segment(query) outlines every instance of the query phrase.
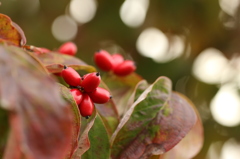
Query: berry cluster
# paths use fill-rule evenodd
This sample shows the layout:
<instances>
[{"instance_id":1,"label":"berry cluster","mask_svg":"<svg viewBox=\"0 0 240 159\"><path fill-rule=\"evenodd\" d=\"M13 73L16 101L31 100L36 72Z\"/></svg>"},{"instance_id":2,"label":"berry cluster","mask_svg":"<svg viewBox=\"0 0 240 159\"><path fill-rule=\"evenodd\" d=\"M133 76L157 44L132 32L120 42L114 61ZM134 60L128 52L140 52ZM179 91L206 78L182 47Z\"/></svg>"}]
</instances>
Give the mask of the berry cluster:
<instances>
[{"instance_id":1,"label":"berry cluster","mask_svg":"<svg viewBox=\"0 0 240 159\"><path fill-rule=\"evenodd\" d=\"M94 103L103 104L107 102L112 98L109 92L106 90L100 87L98 87L100 83L101 79L100 74L99 72L88 73L82 77L73 68L64 66L64 68L61 73L62 76L65 82L70 85L70 91L73 96L75 101L77 104L80 111L80 114L84 117L88 119L91 115L94 109Z\"/></svg>"},{"instance_id":2,"label":"berry cluster","mask_svg":"<svg viewBox=\"0 0 240 159\"><path fill-rule=\"evenodd\" d=\"M100 50L94 54L94 60L97 66L104 71L113 71L114 74L120 76L126 76L130 74L136 70L136 67L133 61L129 60L124 60L123 56L120 54L115 53L117 54L110 55L107 51L103 50Z\"/></svg>"}]
</instances>

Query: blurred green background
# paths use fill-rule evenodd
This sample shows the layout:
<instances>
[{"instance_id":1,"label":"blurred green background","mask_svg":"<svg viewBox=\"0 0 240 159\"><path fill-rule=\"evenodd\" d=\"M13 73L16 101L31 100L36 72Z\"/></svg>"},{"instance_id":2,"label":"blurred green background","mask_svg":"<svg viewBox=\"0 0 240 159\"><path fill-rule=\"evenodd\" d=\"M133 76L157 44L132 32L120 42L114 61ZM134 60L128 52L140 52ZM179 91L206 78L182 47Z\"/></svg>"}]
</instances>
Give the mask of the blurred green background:
<instances>
[{"instance_id":1,"label":"blurred green background","mask_svg":"<svg viewBox=\"0 0 240 159\"><path fill-rule=\"evenodd\" d=\"M78 47L78 52L77 56L88 63L95 66L93 62L93 55L96 50L101 49L105 49L112 53L118 52L124 54L126 58L132 59L136 62L137 68L136 72L149 82L153 82L158 76L168 76L173 82L173 89L182 93L189 97L197 107L201 116L203 122L205 139L203 148L200 152L194 159L239 159L240 153L240 98L239 94L240 80L240 60L239 56L240 48L240 15L239 0L160 0L156 1L144 0L128 0L124 1L102 0L24 0L0 0L0 12L7 15L23 29L27 39L27 44L47 48L51 50L55 50L63 43L67 41L72 41L76 43Z\"/></svg>"}]
</instances>

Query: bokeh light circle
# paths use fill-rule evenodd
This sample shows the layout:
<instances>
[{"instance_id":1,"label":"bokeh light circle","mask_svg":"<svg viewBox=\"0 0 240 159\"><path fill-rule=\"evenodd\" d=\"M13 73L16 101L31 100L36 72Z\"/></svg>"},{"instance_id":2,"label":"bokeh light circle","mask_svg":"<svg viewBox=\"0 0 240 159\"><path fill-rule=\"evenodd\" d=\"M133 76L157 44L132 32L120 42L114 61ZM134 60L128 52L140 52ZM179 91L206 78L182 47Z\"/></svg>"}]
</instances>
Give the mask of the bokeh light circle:
<instances>
[{"instance_id":1,"label":"bokeh light circle","mask_svg":"<svg viewBox=\"0 0 240 159\"><path fill-rule=\"evenodd\" d=\"M185 39L183 37L176 35L172 35L169 44L168 50L164 52L161 53L163 54L158 54L158 56L152 59L156 62L161 63L163 63L168 62L174 60L174 59L179 57L180 56L184 53L185 45Z\"/></svg>"},{"instance_id":2,"label":"bokeh light circle","mask_svg":"<svg viewBox=\"0 0 240 159\"><path fill-rule=\"evenodd\" d=\"M221 79L224 68L225 70L228 66L228 60L224 57L223 53L218 50L214 48L208 48L200 53L195 60L193 65L192 72L193 70L193 75L201 81L211 84L216 84L221 83Z\"/></svg>"},{"instance_id":3,"label":"bokeh light circle","mask_svg":"<svg viewBox=\"0 0 240 159\"><path fill-rule=\"evenodd\" d=\"M145 19L148 6L148 0L125 0L120 9L120 16L122 20L127 26L132 27L138 27L143 24L143 23Z\"/></svg>"},{"instance_id":4,"label":"bokeh light circle","mask_svg":"<svg viewBox=\"0 0 240 159\"><path fill-rule=\"evenodd\" d=\"M210 109L213 117L219 124L230 127L236 126L240 124L240 99L235 84L228 84L221 86L221 87L215 96L212 100L210 104Z\"/></svg>"},{"instance_id":5,"label":"bokeh light circle","mask_svg":"<svg viewBox=\"0 0 240 159\"><path fill-rule=\"evenodd\" d=\"M235 139L231 138L225 142L222 148L221 155L220 154L220 159L239 159L240 155L240 145Z\"/></svg>"},{"instance_id":6,"label":"bokeh light circle","mask_svg":"<svg viewBox=\"0 0 240 159\"><path fill-rule=\"evenodd\" d=\"M74 39L77 33L78 29L78 27L75 21L70 18L69 16L65 15L61 15L54 20L52 24L52 33L55 38L60 41L68 41Z\"/></svg>"},{"instance_id":7,"label":"bokeh light circle","mask_svg":"<svg viewBox=\"0 0 240 159\"><path fill-rule=\"evenodd\" d=\"M138 38L137 41L136 46L137 44L137 49L141 55L152 58L155 58L166 52L168 48L169 44L168 40L164 33L158 29L153 27L149 28L148 28L143 31Z\"/></svg>"},{"instance_id":8,"label":"bokeh light circle","mask_svg":"<svg viewBox=\"0 0 240 159\"><path fill-rule=\"evenodd\" d=\"M94 18L97 8L97 4L96 0L71 0L69 7L70 16L79 23L83 24L88 22L92 20Z\"/></svg>"},{"instance_id":9,"label":"bokeh light circle","mask_svg":"<svg viewBox=\"0 0 240 159\"><path fill-rule=\"evenodd\" d=\"M240 2L239 0L219 0L219 4L222 10L228 14L232 16L234 16L239 6Z\"/></svg>"}]
</instances>

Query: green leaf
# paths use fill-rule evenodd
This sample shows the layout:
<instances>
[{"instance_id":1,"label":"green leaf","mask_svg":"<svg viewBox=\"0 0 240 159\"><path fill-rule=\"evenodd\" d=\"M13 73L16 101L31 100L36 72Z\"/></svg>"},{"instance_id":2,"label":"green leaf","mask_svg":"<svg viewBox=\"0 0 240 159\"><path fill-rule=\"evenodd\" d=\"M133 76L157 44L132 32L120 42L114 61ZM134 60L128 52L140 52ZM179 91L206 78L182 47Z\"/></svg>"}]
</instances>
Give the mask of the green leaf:
<instances>
[{"instance_id":1,"label":"green leaf","mask_svg":"<svg viewBox=\"0 0 240 159\"><path fill-rule=\"evenodd\" d=\"M80 136L78 140L78 147L76 151L74 153L72 158L75 159L81 159L81 156L90 148L89 133L89 132L93 125L97 116L96 110L95 108L93 113L89 119L81 118L81 127Z\"/></svg>"},{"instance_id":2,"label":"green leaf","mask_svg":"<svg viewBox=\"0 0 240 159\"><path fill-rule=\"evenodd\" d=\"M16 23L12 22L11 18L3 14L0 14L0 42L3 41L8 43L11 44L18 46L22 46L26 44L26 38L23 31L22 30Z\"/></svg>"},{"instance_id":3,"label":"green leaf","mask_svg":"<svg viewBox=\"0 0 240 159\"><path fill-rule=\"evenodd\" d=\"M135 90L134 91L134 95L133 93L134 97L134 102L138 99L141 94L149 87L149 85L146 80L143 80L139 82L136 86Z\"/></svg>"},{"instance_id":4,"label":"green leaf","mask_svg":"<svg viewBox=\"0 0 240 159\"><path fill-rule=\"evenodd\" d=\"M176 93L179 95L187 101L188 101L189 105L191 105L194 109L194 110L197 115L197 121L193 127L187 135L172 149L166 153L161 156L162 158L160 159L177 159L175 158L182 159L191 159L197 154L198 154L201 149L203 145L204 140L203 133L203 127L200 116L196 108L192 102L185 96L179 93Z\"/></svg>"},{"instance_id":5,"label":"green leaf","mask_svg":"<svg viewBox=\"0 0 240 159\"><path fill-rule=\"evenodd\" d=\"M56 82L46 74L38 63L26 52L18 47L10 46L0 45L0 79L1 77L0 86L0 106L5 109L10 111L10 118L11 130L13 130L13 134L18 135L14 137L20 140L20 144L21 150L24 150L24 156L31 159L33 156L37 159L43 158L47 159L52 158L61 158L65 157L69 150L72 137L72 117L73 115L68 103L63 100L59 91L59 88Z\"/></svg>"},{"instance_id":6,"label":"green leaf","mask_svg":"<svg viewBox=\"0 0 240 159\"><path fill-rule=\"evenodd\" d=\"M180 97L176 94L171 92L171 82L168 78L164 77L160 77L142 93L139 97L133 104L124 116L120 123L118 127L111 138L112 146L112 150L111 155L113 159L118 158L129 158L133 159L144 158L148 158L154 154L160 154L164 153L169 150L179 142L188 132L196 122L196 115L194 111L187 101Z\"/></svg>"},{"instance_id":7,"label":"green leaf","mask_svg":"<svg viewBox=\"0 0 240 159\"><path fill-rule=\"evenodd\" d=\"M78 145L78 140L80 133L81 118L79 110L77 105L73 97L68 88L63 85L59 84L60 91L65 100L67 100L70 104L71 109L73 116L74 114L73 119L74 117L73 121L72 126L73 124L73 129L71 137L72 137L71 148L69 151L69 155L68 153L67 158L71 158L71 157L76 149L77 149Z\"/></svg>"},{"instance_id":8,"label":"green leaf","mask_svg":"<svg viewBox=\"0 0 240 159\"><path fill-rule=\"evenodd\" d=\"M89 132L90 146L90 148L83 154L82 159L109 159L110 155L110 148L109 137L105 127L99 115L97 115L93 126Z\"/></svg>"},{"instance_id":9,"label":"green leaf","mask_svg":"<svg viewBox=\"0 0 240 159\"><path fill-rule=\"evenodd\" d=\"M108 74L106 77L106 74L102 76L102 81L100 85L100 87L107 89L111 94L113 98L108 102L104 104L96 104L96 107L106 127L108 134L111 135L115 130L119 122L120 117L119 116L119 110L121 114L124 112L128 105L128 101L132 93L133 93L134 87L137 83L137 82L141 80L141 77L135 73L132 73L131 75L124 77L119 77L112 74Z\"/></svg>"},{"instance_id":10,"label":"green leaf","mask_svg":"<svg viewBox=\"0 0 240 159\"><path fill-rule=\"evenodd\" d=\"M95 104L96 108L98 111L98 112L102 119L109 135L113 135L112 134L116 128L119 123L119 117L114 108L115 107L115 103L111 100L110 101L104 104Z\"/></svg>"},{"instance_id":11,"label":"green leaf","mask_svg":"<svg viewBox=\"0 0 240 159\"><path fill-rule=\"evenodd\" d=\"M63 67L63 65L66 65L75 69L76 70L83 70L89 72L96 72L96 69L92 66L86 64L86 63L79 59L73 56L65 55L66 54L61 54L57 52L50 52L46 53L36 54L36 56L46 67L50 73L59 73L62 71Z\"/></svg>"},{"instance_id":12,"label":"green leaf","mask_svg":"<svg viewBox=\"0 0 240 159\"><path fill-rule=\"evenodd\" d=\"M152 139L158 131L159 126L148 126L154 119L157 115L160 109L168 103L166 102L170 99L171 89L171 82L168 78L160 77L142 93L139 97L133 104L123 117L118 127L111 138L112 146L112 150L111 154L113 158L119 158L123 152L124 155L125 153L124 151L128 150L128 145L132 143L136 140L140 144L145 137L144 136L147 130L146 138L149 135ZM141 149L141 145L136 144L135 147L136 148L139 146ZM140 137L143 139L138 139L138 136ZM138 140L134 139L137 137ZM140 136L139 135L145 133Z\"/></svg>"},{"instance_id":13,"label":"green leaf","mask_svg":"<svg viewBox=\"0 0 240 159\"><path fill-rule=\"evenodd\" d=\"M130 107L139 97L149 86L149 85L146 80L141 80L136 86L130 98L129 99L126 109L126 112Z\"/></svg>"}]
</instances>

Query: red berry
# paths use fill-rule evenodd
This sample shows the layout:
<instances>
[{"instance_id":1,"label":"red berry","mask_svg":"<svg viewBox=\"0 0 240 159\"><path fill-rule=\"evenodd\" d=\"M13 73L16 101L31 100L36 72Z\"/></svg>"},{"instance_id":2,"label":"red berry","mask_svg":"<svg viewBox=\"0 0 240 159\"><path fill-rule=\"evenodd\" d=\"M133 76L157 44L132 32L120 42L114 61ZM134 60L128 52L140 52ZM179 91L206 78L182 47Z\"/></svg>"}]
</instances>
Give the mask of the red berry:
<instances>
[{"instance_id":1,"label":"red berry","mask_svg":"<svg viewBox=\"0 0 240 159\"><path fill-rule=\"evenodd\" d=\"M104 88L97 87L96 90L90 93L89 94L90 97L94 103L103 104L107 102L112 98L110 94L107 90L103 89Z\"/></svg>"},{"instance_id":2,"label":"red berry","mask_svg":"<svg viewBox=\"0 0 240 159\"><path fill-rule=\"evenodd\" d=\"M78 105L81 103L82 99L83 96L81 91L77 89L71 89L70 91L72 95L73 96L76 103Z\"/></svg>"},{"instance_id":3,"label":"red berry","mask_svg":"<svg viewBox=\"0 0 240 159\"><path fill-rule=\"evenodd\" d=\"M91 116L94 109L94 104L88 94L83 94L83 98L81 103L79 105L80 114L84 117L89 118L87 117Z\"/></svg>"},{"instance_id":4,"label":"red berry","mask_svg":"<svg viewBox=\"0 0 240 159\"><path fill-rule=\"evenodd\" d=\"M114 62L113 63L113 67L115 67L121 63L124 62L124 59L122 55L120 54L113 54L112 57Z\"/></svg>"},{"instance_id":5,"label":"red berry","mask_svg":"<svg viewBox=\"0 0 240 159\"><path fill-rule=\"evenodd\" d=\"M65 82L71 86L80 86L81 84L81 78L77 71L76 72L73 68L64 66L64 68L61 73L62 76Z\"/></svg>"},{"instance_id":6,"label":"red berry","mask_svg":"<svg viewBox=\"0 0 240 159\"><path fill-rule=\"evenodd\" d=\"M98 86L99 85L101 80L100 73L98 72L93 72L95 73L90 73L85 75L83 78L82 84L81 85L85 92L91 92L95 90Z\"/></svg>"},{"instance_id":7,"label":"red berry","mask_svg":"<svg viewBox=\"0 0 240 159\"><path fill-rule=\"evenodd\" d=\"M104 50L101 50L97 52L94 55L94 60L97 66L101 69L105 71L110 71L112 69L113 65L113 61L112 57L108 52Z\"/></svg>"},{"instance_id":8,"label":"red berry","mask_svg":"<svg viewBox=\"0 0 240 159\"><path fill-rule=\"evenodd\" d=\"M124 62L115 67L113 71L114 73L115 74L119 76L124 76L128 75L136 70L136 66L135 66L133 61L129 60L125 60Z\"/></svg>"},{"instance_id":9,"label":"red berry","mask_svg":"<svg viewBox=\"0 0 240 159\"><path fill-rule=\"evenodd\" d=\"M63 44L59 47L58 51L60 52L60 53L74 56L77 52L77 45L76 47L75 43L71 42L67 42Z\"/></svg>"}]
</instances>

